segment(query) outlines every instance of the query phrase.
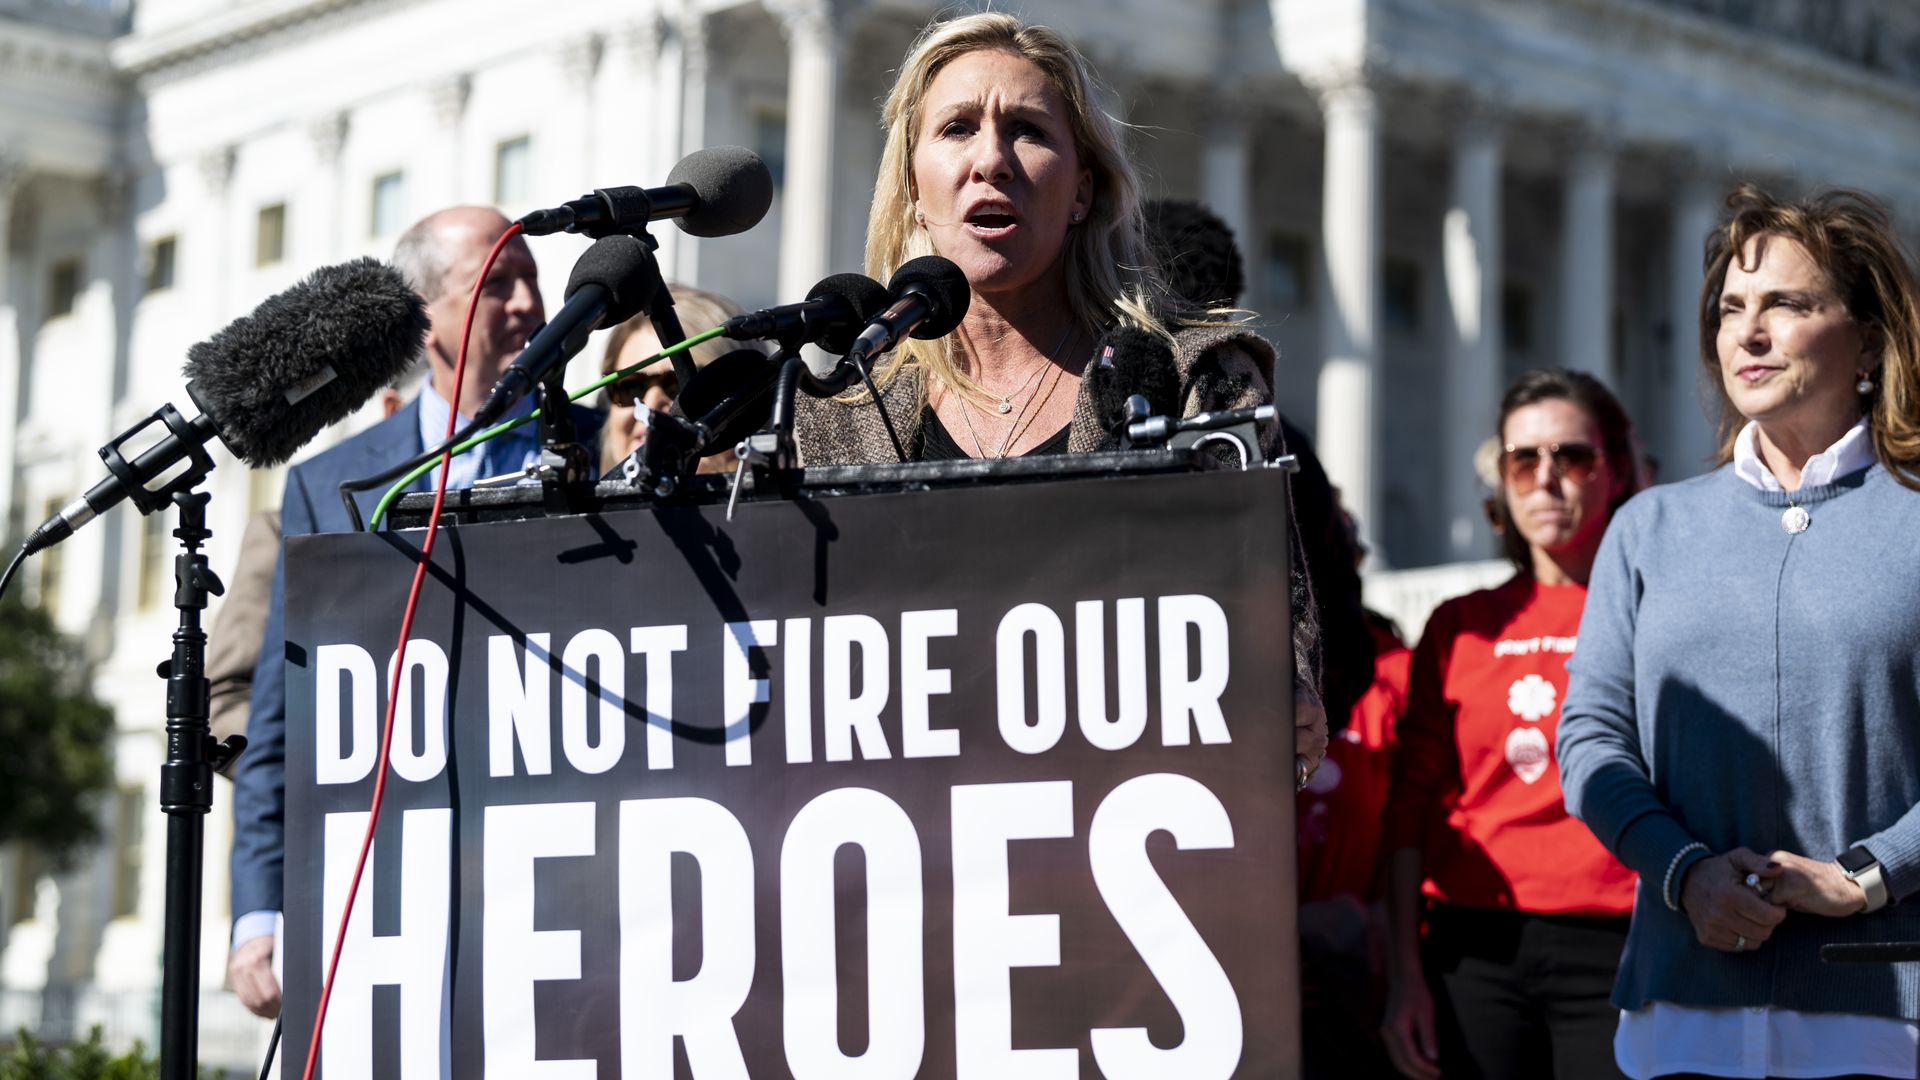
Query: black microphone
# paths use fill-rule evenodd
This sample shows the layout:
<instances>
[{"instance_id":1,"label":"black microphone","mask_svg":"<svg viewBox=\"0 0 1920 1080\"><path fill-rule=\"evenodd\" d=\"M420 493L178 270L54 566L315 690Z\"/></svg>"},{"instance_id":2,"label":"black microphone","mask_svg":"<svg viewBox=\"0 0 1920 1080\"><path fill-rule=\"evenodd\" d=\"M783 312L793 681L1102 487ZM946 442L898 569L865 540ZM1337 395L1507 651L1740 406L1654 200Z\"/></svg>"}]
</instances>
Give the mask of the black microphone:
<instances>
[{"instance_id":1,"label":"black microphone","mask_svg":"<svg viewBox=\"0 0 1920 1080\"><path fill-rule=\"evenodd\" d=\"M672 217L683 231L697 237L720 237L746 232L761 221L770 207L774 185L769 169L758 155L743 146L724 146L701 150L687 156L672 169L665 187L645 188L628 186L603 188L555 208L534 211L520 219L525 236L539 236L559 232L580 233L597 238L622 233L643 231L649 222Z\"/></svg>"},{"instance_id":2,"label":"black microphone","mask_svg":"<svg viewBox=\"0 0 1920 1080\"><path fill-rule=\"evenodd\" d=\"M594 329L617 324L647 309L662 284L657 264L647 243L632 235L612 234L595 241L574 265L566 290L564 307L530 341L499 379L486 403L477 411L470 426L474 431L492 425L511 407L534 388L553 367L579 353Z\"/></svg>"},{"instance_id":3,"label":"black microphone","mask_svg":"<svg viewBox=\"0 0 1920 1080\"><path fill-rule=\"evenodd\" d=\"M765 354L753 349L738 349L723 356L702 368L680 391L672 406L674 413L695 422L701 434L694 451L702 456L733 448L741 440L766 426L773 407L773 393L780 366Z\"/></svg>"},{"instance_id":4,"label":"black microphone","mask_svg":"<svg viewBox=\"0 0 1920 1080\"><path fill-rule=\"evenodd\" d=\"M889 293L870 277L859 274L838 274L822 280L813 287L805 301L772 307L730 318L724 323L725 336L735 340L776 339L789 348L808 342L817 342L822 349L837 356L845 354L859 331L888 305Z\"/></svg>"},{"instance_id":5,"label":"black microphone","mask_svg":"<svg viewBox=\"0 0 1920 1080\"><path fill-rule=\"evenodd\" d=\"M1125 401L1136 394L1145 398L1150 416L1179 416L1181 381L1170 340L1138 326L1116 325L1101 338L1099 350L1082 375L1096 414L1108 431L1118 431L1130 418Z\"/></svg>"},{"instance_id":6,"label":"black microphone","mask_svg":"<svg viewBox=\"0 0 1920 1080\"><path fill-rule=\"evenodd\" d=\"M896 300L887 310L870 320L848 350L843 364L860 364L895 347L905 335L924 340L942 337L958 327L970 305L970 289L962 271L951 261L936 255L914 258L900 267L889 281L888 292Z\"/></svg>"},{"instance_id":7,"label":"black microphone","mask_svg":"<svg viewBox=\"0 0 1920 1080\"><path fill-rule=\"evenodd\" d=\"M189 350L184 370L188 394L202 414L188 421L170 403L99 450L111 474L47 520L27 538L23 549L29 555L60 542L98 515L130 497L143 514L165 507L173 494L196 486L214 466L205 446L214 436L251 468L279 465L326 427L342 419L399 376L420 355L429 324L424 303L398 271L370 257L319 269ZM167 432L129 461L120 449L155 422Z\"/></svg>"}]
</instances>

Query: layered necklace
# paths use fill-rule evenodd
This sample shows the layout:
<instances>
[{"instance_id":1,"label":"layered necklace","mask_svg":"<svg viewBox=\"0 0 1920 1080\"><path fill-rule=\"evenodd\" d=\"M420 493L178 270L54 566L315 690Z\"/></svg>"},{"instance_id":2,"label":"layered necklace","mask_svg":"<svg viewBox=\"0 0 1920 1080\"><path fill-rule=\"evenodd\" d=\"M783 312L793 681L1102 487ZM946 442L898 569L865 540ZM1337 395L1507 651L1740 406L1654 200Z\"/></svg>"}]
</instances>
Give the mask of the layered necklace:
<instances>
[{"instance_id":1,"label":"layered necklace","mask_svg":"<svg viewBox=\"0 0 1920 1080\"><path fill-rule=\"evenodd\" d=\"M987 452L971 420L971 409L976 408L965 395L960 395L962 417L978 456L982 458L1005 458L1012 447L1039 416L1063 378L1064 370L1058 363L1060 352L1071 337L1075 328L1071 322L1051 352L1011 394L1000 397L994 407L996 412L1003 416L1013 411L1012 397L1017 396L1039 377L1044 388L1036 387L1011 421L1006 435L994 453ZM1053 370L1051 379L1041 375L1050 366Z\"/></svg>"}]
</instances>

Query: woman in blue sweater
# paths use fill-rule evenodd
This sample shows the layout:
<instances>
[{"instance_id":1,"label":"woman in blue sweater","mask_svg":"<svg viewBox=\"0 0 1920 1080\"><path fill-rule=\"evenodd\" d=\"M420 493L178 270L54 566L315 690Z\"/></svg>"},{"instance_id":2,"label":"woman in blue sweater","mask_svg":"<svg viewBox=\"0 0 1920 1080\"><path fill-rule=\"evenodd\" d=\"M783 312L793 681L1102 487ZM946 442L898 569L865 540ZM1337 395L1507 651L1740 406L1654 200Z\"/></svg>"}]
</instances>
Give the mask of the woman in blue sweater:
<instances>
[{"instance_id":1,"label":"woman in blue sweater","mask_svg":"<svg viewBox=\"0 0 1920 1080\"><path fill-rule=\"evenodd\" d=\"M1825 964L1818 953L1828 943L1919 940L1920 853L1920 485L1920 279L1878 201L1840 190L1791 203L1747 185L1728 197L1728 221L1709 238L1701 320L1702 362L1721 395L1723 440L1716 472L1644 493L1616 514L1594 568L1558 738L1566 804L1640 878L1633 921L1613 1000L1623 1011L1615 1054L1628 1076L1915 1076L1920 1049L1920 965Z\"/></svg>"}]
</instances>

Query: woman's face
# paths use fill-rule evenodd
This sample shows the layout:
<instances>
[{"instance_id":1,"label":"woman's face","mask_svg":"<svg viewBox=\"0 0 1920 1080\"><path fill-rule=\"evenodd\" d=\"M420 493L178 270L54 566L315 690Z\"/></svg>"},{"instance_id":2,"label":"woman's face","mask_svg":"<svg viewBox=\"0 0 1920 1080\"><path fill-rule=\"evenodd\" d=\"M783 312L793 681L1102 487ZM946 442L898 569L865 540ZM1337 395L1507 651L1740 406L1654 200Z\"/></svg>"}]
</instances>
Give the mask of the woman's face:
<instances>
[{"instance_id":1,"label":"woman's face","mask_svg":"<svg viewBox=\"0 0 1920 1080\"><path fill-rule=\"evenodd\" d=\"M934 78L922 102L912 163L916 213L938 253L960 266L975 293L985 296L1023 289L1059 271L1066 235L1076 214L1085 216L1092 197L1092 172L1079 159L1066 100L1039 67L1015 53L983 48L949 61Z\"/></svg>"},{"instance_id":2,"label":"woman's face","mask_svg":"<svg viewBox=\"0 0 1920 1080\"><path fill-rule=\"evenodd\" d=\"M1739 258L1729 263L1722 288L1716 348L1725 391L1740 414L1767 427L1775 424L1813 427L1822 431L1850 425L1861 413L1862 401L1854 386L1862 374L1876 368L1859 328L1823 271L1799 243L1777 235L1751 239Z\"/></svg>"},{"instance_id":3,"label":"woman's face","mask_svg":"<svg viewBox=\"0 0 1920 1080\"><path fill-rule=\"evenodd\" d=\"M1513 409L1503 425L1502 438L1507 449L1501 458L1504 495L1514 527L1531 548L1553 554L1597 548L1610 514L1610 505L1626 481L1608 465L1599 428L1581 407L1565 399L1549 399ZM1557 446L1561 449L1549 455L1549 448Z\"/></svg>"},{"instance_id":4,"label":"woman's face","mask_svg":"<svg viewBox=\"0 0 1920 1080\"><path fill-rule=\"evenodd\" d=\"M672 397L658 384L652 384L636 397L639 408L615 404L610 407L606 424L607 438L614 449L616 460L626 457L645 442L647 428L645 421L648 409L664 409L671 404ZM626 367L648 359L661 349L658 339L651 326L641 326L626 339L613 367ZM643 370L651 373L656 365Z\"/></svg>"}]
</instances>

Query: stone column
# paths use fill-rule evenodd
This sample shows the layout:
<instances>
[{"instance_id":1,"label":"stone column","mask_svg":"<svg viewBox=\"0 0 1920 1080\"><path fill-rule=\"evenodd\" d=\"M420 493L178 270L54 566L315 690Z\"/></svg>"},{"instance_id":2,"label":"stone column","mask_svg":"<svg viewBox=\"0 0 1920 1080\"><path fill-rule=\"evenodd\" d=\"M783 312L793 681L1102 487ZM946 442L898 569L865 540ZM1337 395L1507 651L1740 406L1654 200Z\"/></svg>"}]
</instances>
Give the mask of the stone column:
<instances>
[{"instance_id":1,"label":"stone column","mask_svg":"<svg viewBox=\"0 0 1920 1080\"><path fill-rule=\"evenodd\" d=\"M1615 186L1615 154L1605 129L1580 126L1569 135L1570 151L1564 191L1562 245L1560 256L1560 364L1595 375L1613 385L1613 328L1615 259L1614 244Z\"/></svg>"},{"instance_id":2,"label":"stone column","mask_svg":"<svg viewBox=\"0 0 1920 1080\"><path fill-rule=\"evenodd\" d=\"M1320 310L1323 361L1318 381L1316 448L1332 482L1341 488L1344 502L1355 516L1363 542L1373 549L1376 568L1389 561L1377 541L1380 527L1376 421L1380 323L1381 185L1378 91L1356 73L1351 77L1323 82L1316 86L1325 121L1321 254L1328 291Z\"/></svg>"},{"instance_id":3,"label":"stone column","mask_svg":"<svg viewBox=\"0 0 1920 1080\"><path fill-rule=\"evenodd\" d=\"M1211 102L1208 121L1204 129L1201 166L1201 199L1233 232L1241 253L1246 286L1241 297L1233 300L1243 303L1248 296L1259 295L1253 280L1262 244L1253 227L1253 204L1251 194L1252 149L1250 135L1252 124L1250 112L1236 95Z\"/></svg>"},{"instance_id":4,"label":"stone column","mask_svg":"<svg viewBox=\"0 0 1920 1080\"><path fill-rule=\"evenodd\" d=\"M195 271L193 278L200 292L204 326L222 326L227 321L229 265L243 257L250 266L253 254L250 243L245 252L238 251L233 243L233 209L230 203L230 188L237 161L237 151L232 145L203 152L198 163L207 212L196 218L202 223L199 237L186 239Z\"/></svg>"},{"instance_id":5,"label":"stone column","mask_svg":"<svg viewBox=\"0 0 1920 1080\"><path fill-rule=\"evenodd\" d=\"M9 513L16 491L17 457L16 437L20 412L24 373L19 350L17 303L10 271L12 266L12 225L17 195L25 184L27 169L23 154L0 142L0 514ZM12 549L14 537L0 535L0 546ZM8 520L0 516L0 534L8 532ZM32 528L38 521L27 521L26 528Z\"/></svg>"},{"instance_id":6,"label":"stone column","mask_svg":"<svg viewBox=\"0 0 1920 1080\"><path fill-rule=\"evenodd\" d=\"M1451 333L1447 341L1445 384L1445 438L1442 467L1449 558L1456 560L1486 558L1491 552L1491 534L1480 506L1482 492L1471 462L1478 446L1493 432L1504 373L1500 306L1503 277L1501 214L1502 190L1502 134L1494 110L1482 101L1462 105L1452 149L1450 199L1442 224L1443 271Z\"/></svg>"},{"instance_id":7,"label":"stone column","mask_svg":"<svg viewBox=\"0 0 1920 1080\"><path fill-rule=\"evenodd\" d=\"M340 112L314 120L309 125L308 132L316 167L308 183L314 197L310 202L315 208L318 261L333 262L339 257L346 242L343 218L344 181L342 156L349 129L349 114Z\"/></svg>"},{"instance_id":8,"label":"stone column","mask_svg":"<svg viewBox=\"0 0 1920 1080\"><path fill-rule=\"evenodd\" d=\"M1677 480L1705 471L1717 444L1715 434L1720 398L1700 360L1699 314L1704 276L1704 244L1717 221L1719 193L1702 169L1695 168L1683 163L1675 178L1671 215L1669 269L1670 292L1667 316L1669 357L1665 378L1665 429L1660 452L1662 480Z\"/></svg>"},{"instance_id":9,"label":"stone column","mask_svg":"<svg viewBox=\"0 0 1920 1080\"><path fill-rule=\"evenodd\" d=\"M464 154L463 121L471 94L471 77L464 72L435 80L427 88L430 109L434 124L429 161L437 163L429 166L430 175L420 189L422 214L441 208L469 202L490 203L493 197L490 162L487 172L487 189L483 192L473 192L465 181L468 172Z\"/></svg>"},{"instance_id":10,"label":"stone column","mask_svg":"<svg viewBox=\"0 0 1920 1080\"><path fill-rule=\"evenodd\" d=\"M783 301L802 298L815 283L831 272L833 191L839 87L843 55L833 8L827 0L805 0L775 6L789 43L784 182L781 191L781 226L778 294Z\"/></svg>"},{"instance_id":11,"label":"stone column","mask_svg":"<svg viewBox=\"0 0 1920 1080\"><path fill-rule=\"evenodd\" d=\"M596 81L604 54L604 37L596 32L570 40L561 47L557 58L568 103L544 126L552 140L547 168L552 194L543 192L535 197L539 205L549 205L599 187L615 186L629 182L595 175L596 144L602 141L594 126Z\"/></svg>"},{"instance_id":12,"label":"stone column","mask_svg":"<svg viewBox=\"0 0 1920 1080\"><path fill-rule=\"evenodd\" d=\"M647 185L662 184L674 165L688 152L703 145L706 107L707 51L708 47L705 15L690 9L663 18L659 26L659 53L654 67L656 114L666 121L656 125ZM670 281L694 285L698 280L699 241L674 226L653 231L660 244L658 260L664 276Z\"/></svg>"}]
</instances>

